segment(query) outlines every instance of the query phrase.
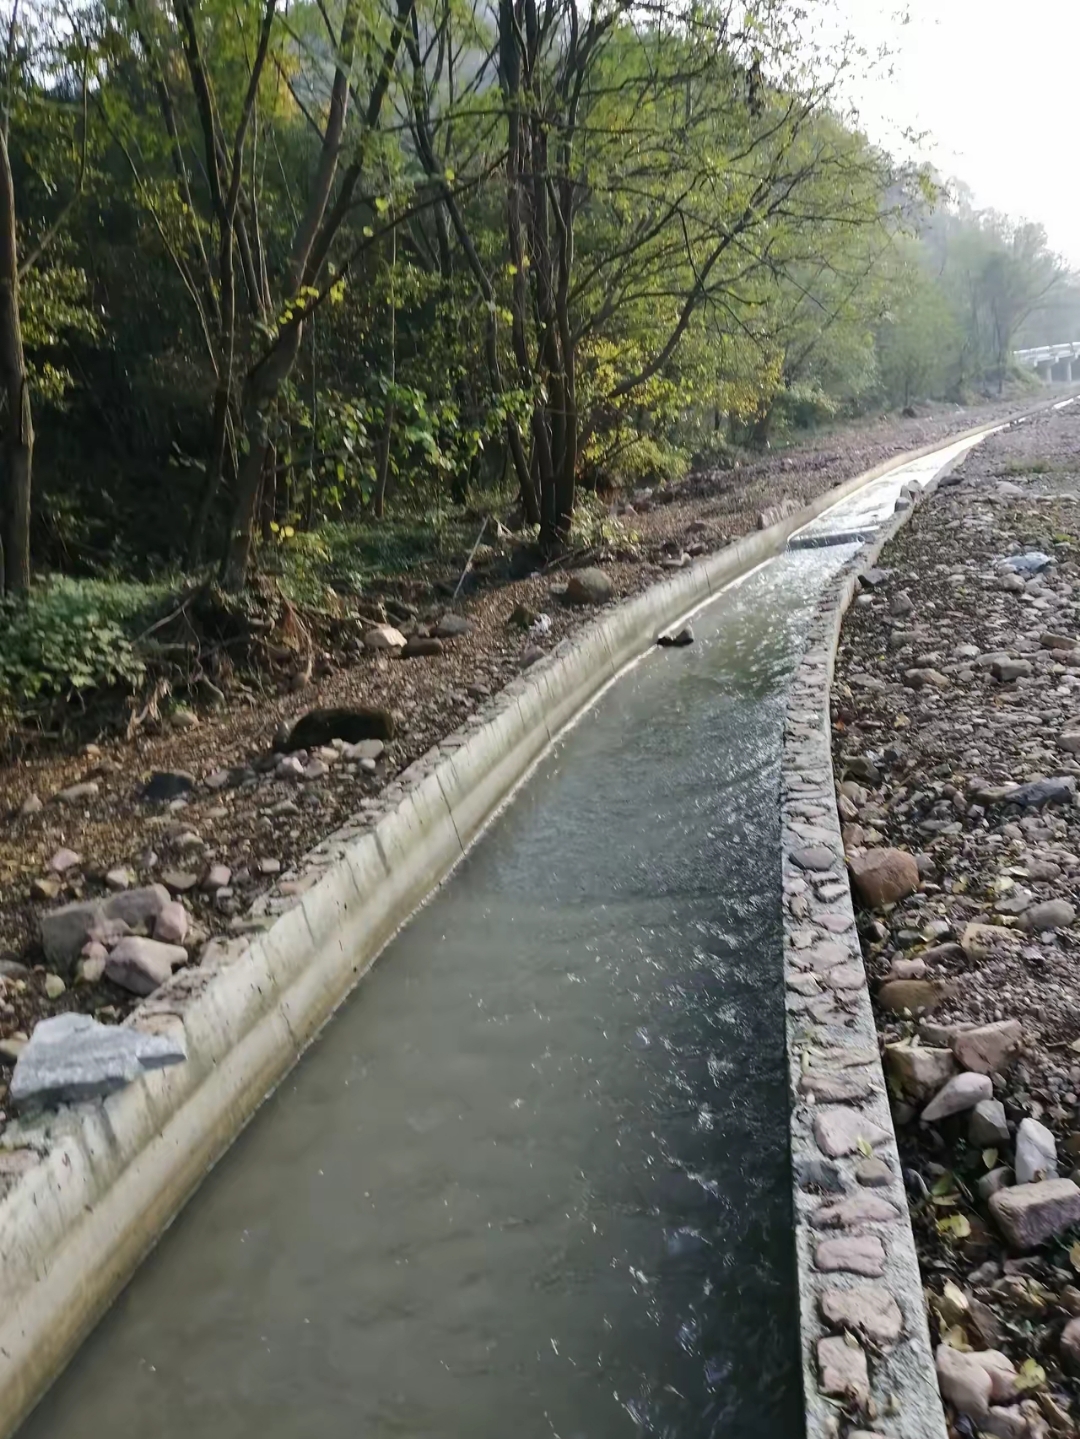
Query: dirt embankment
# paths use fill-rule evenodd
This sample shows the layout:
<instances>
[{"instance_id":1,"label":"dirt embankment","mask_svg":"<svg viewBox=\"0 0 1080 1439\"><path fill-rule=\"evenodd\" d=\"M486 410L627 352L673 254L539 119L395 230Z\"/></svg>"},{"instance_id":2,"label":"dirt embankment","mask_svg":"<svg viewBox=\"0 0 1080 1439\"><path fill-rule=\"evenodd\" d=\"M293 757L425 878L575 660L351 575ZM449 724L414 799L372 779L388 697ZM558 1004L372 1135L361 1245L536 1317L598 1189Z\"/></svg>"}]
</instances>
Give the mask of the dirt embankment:
<instances>
[{"instance_id":1,"label":"dirt embankment","mask_svg":"<svg viewBox=\"0 0 1080 1439\"><path fill-rule=\"evenodd\" d=\"M1054 412L986 441L885 550L845 622L833 693L834 755L839 805L856 887L868 853L892 846L917 855L922 887L898 903L863 909L860 923L935 1340L940 1378L955 1439L984 1433L1016 1439L1080 1433L1080 527L1080 413Z\"/></svg>"}]
</instances>

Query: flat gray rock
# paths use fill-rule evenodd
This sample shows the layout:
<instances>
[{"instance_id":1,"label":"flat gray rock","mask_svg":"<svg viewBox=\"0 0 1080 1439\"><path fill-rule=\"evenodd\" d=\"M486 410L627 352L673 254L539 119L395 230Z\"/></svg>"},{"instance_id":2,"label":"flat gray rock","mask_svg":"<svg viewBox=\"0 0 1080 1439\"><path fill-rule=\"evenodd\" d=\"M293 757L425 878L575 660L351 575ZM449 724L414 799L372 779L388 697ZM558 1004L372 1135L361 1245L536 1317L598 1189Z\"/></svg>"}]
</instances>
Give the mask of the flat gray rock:
<instances>
[{"instance_id":1,"label":"flat gray rock","mask_svg":"<svg viewBox=\"0 0 1080 1439\"><path fill-rule=\"evenodd\" d=\"M103 1025L87 1015L66 1013L38 1022L16 1065L10 1087L10 1098L19 1111L45 1106L96 1099L118 1091L145 1072L187 1060L186 1041L180 1029L174 1034L147 1034L133 1028Z\"/></svg>"}]
</instances>

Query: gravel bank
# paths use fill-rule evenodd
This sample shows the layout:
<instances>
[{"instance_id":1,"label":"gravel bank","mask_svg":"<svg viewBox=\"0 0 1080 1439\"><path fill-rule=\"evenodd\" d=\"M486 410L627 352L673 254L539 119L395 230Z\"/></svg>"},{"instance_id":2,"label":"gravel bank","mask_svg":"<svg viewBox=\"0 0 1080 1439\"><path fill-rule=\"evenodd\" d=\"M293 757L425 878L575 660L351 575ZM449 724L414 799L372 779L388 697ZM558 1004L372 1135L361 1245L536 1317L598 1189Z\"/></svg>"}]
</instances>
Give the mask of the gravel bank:
<instances>
[{"instance_id":1,"label":"gravel bank","mask_svg":"<svg viewBox=\"0 0 1080 1439\"><path fill-rule=\"evenodd\" d=\"M944 1394L955 1439L986 1433L1013 1439L1078 1433L1080 1390L1080 868L1080 414L1072 410L1048 413L983 443L885 550L845 621L832 698L834 764L845 844L860 912L860 942L869 974Z\"/></svg>"}]
</instances>

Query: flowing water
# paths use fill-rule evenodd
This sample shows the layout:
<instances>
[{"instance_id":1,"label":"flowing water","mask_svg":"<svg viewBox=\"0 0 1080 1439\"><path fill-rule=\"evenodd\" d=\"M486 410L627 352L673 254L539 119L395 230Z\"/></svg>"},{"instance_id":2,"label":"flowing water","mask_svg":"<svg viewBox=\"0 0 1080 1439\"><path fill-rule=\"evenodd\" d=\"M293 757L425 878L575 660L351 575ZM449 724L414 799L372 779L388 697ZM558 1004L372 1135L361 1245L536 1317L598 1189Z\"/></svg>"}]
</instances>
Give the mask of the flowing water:
<instances>
[{"instance_id":1,"label":"flowing water","mask_svg":"<svg viewBox=\"0 0 1080 1439\"><path fill-rule=\"evenodd\" d=\"M612 1439L645 1435L681 1439L797 1439L802 1427L790 1190L781 957L778 772L786 688L805 621L824 581L854 550L846 546L792 551L730 588L696 617L693 649L654 651L621 678L559 743L446 884L407 927L200 1190L22 1431L21 1439ZM863 500L833 520L840 530L873 521ZM886 513L901 481L896 476L877 498Z\"/></svg>"}]
</instances>

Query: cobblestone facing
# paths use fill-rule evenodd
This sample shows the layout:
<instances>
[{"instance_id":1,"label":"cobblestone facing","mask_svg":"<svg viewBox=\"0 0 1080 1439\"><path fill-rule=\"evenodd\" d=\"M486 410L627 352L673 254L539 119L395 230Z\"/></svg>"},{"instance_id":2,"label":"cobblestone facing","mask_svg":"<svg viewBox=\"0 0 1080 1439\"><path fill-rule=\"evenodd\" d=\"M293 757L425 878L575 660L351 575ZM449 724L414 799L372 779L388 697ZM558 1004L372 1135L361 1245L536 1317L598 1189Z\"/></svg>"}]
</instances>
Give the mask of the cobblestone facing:
<instances>
[{"instance_id":1,"label":"cobblestone facing","mask_svg":"<svg viewBox=\"0 0 1080 1439\"><path fill-rule=\"evenodd\" d=\"M787 1038L792 1105L791 1143L807 1439L845 1439L865 1431L895 1439L947 1439L931 1351L923 1293L844 857L831 759L830 688L842 619L858 588L858 579L913 511L909 502L842 569L822 591L791 686L783 742L781 805Z\"/></svg>"}]
</instances>

